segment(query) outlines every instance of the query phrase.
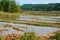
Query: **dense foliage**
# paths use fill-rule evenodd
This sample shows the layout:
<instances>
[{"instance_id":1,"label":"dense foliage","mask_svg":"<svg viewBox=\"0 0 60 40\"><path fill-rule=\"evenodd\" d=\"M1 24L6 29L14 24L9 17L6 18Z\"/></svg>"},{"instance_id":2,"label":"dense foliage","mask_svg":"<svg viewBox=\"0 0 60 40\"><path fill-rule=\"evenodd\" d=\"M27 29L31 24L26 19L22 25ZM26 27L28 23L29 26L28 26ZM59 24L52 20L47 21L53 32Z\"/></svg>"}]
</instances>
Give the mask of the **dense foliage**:
<instances>
[{"instance_id":1,"label":"dense foliage","mask_svg":"<svg viewBox=\"0 0 60 40\"><path fill-rule=\"evenodd\" d=\"M25 4L20 7L24 10L28 10L37 11L60 11L60 3L51 3L49 4Z\"/></svg>"},{"instance_id":2,"label":"dense foliage","mask_svg":"<svg viewBox=\"0 0 60 40\"><path fill-rule=\"evenodd\" d=\"M56 35L56 40L60 40L60 33L59 31Z\"/></svg>"},{"instance_id":3,"label":"dense foliage","mask_svg":"<svg viewBox=\"0 0 60 40\"><path fill-rule=\"evenodd\" d=\"M20 9L19 5L16 4L15 0L0 0L0 11L11 12L16 12L20 11Z\"/></svg>"}]
</instances>

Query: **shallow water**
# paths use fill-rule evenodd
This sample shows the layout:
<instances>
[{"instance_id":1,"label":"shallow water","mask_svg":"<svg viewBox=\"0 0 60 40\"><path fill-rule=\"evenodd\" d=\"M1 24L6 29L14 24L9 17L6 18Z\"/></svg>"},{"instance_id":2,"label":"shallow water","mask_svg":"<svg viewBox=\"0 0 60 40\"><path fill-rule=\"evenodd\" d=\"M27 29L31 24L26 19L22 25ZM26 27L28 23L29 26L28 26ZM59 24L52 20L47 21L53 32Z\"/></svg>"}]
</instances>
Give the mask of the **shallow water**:
<instances>
[{"instance_id":1,"label":"shallow water","mask_svg":"<svg viewBox=\"0 0 60 40\"><path fill-rule=\"evenodd\" d=\"M25 32L32 32L32 31L38 34L46 34L52 32L56 32L54 31L60 30L60 28L47 27L40 26L36 26L24 24L17 24L4 22L0 22L0 29L6 29L10 31L4 31L1 33L0 34L1 35L5 35L14 33L23 34ZM38 16L26 15L21 15L23 16L19 16L21 17L16 20L21 20L32 21L36 21L41 22L39 21L46 22L59 23L60 23L59 19L60 21L60 16L48 16L50 17L46 16ZM18 28L23 27L27 27L27 30L26 28L24 32L15 30L13 28L11 28L15 26L16 27L20 27ZM2 27L6 24L12 25L13 26L10 28L4 28Z\"/></svg>"},{"instance_id":2,"label":"shallow water","mask_svg":"<svg viewBox=\"0 0 60 40\"><path fill-rule=\"evenodd\" d=\"M24 24L17 24L4 22L0 22L0 29L4 29L3 28L2 26L6 24L12 25L13 26L10 28L4 28L10 31L4 31L1 33L0 34L1 35L5 35L14 33L23 34L25 32L34 32L38 34L46 34L52 32L56 32L54 31L60 30L59 28L47 27L40 26L36 26ZM15 30L12 28L13 27L15 26L20 28L21 27L27 27L27 30L26 28L24 32Z\"/></svg>"},{"instance_id":3,"label":"shallow water","mask_svg":"<svg viewBox=\"0 0 60 40\"><path fill-rule=\"evenodd\" d=\"M47 22L56 23L60 23L60 16L38 16L26 15L21 15L23 16L19 16L21 17L17 19L19 20L23 20L30 21L37 21L40 22L38 21Z\"/></svg>"}]
</instances>

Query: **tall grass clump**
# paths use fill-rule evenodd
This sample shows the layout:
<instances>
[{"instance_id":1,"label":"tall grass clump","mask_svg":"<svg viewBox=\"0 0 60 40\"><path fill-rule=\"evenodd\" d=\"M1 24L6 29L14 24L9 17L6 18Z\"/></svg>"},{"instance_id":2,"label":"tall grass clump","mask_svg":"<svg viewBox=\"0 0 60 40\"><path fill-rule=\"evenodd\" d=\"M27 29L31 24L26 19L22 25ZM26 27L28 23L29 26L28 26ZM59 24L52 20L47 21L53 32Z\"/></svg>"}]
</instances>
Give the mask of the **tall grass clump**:
<instances>
[{"instance_id":1,"label":"tall grass clump","mask_svg":"<svg viewBox=\"0 0 60 40\"><path fill-rule=\"evenodd\" d=\"M3 40L2 36L0 36L0 40Z\"/></svg>"},{"instance_id":2,"label":"tall grass clump","mask_svg":"<svg viewBox=\"0 0 60 40\"><path fill-rule=\"evenodd\" d=\"M59 31L56 35L56 40L60 40L60 33Z\"/></svg>"},{"instance_id":3,"label":"tall grass clump","mask_svg":"<svg viewBox=\"0 0 60 40\"><path fill-rule=\"evenodd\" d=\"M35 34L36 33L32 32L27 33L27 32L24 34L25 35L21 37L20 40L35 40L36 38Z\"/></svg>"}]
</instances>

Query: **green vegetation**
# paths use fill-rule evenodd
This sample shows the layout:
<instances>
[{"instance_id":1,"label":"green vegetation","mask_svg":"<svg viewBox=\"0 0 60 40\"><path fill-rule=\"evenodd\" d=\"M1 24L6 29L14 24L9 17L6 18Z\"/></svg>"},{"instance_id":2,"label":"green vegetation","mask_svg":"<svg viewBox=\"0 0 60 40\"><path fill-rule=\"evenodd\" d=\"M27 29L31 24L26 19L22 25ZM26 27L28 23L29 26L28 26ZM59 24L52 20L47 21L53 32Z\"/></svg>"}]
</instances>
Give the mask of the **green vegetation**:
<instances>
[{"instance_id":1,"label":"green vegetation","mask_svg":"<svg viewBox=\"0 0 60 40\"><path fill-rule=\"evenodd\" d=\"M17 39L21 40L44 40L44 38L37 38L34 32L27 32L24 34L25 35L20 38Z\"/></svg>"},{"instance_id":2,"label":"green vegetation","mask_svg":"<svg viewBox=\"0 0 60 40\"><path fill-rule=\"evenodd\" d=\"M24 10L35 11L60 11L60 3L52 3L48 4L25 4L20 7Z\"/></svg>"},{"instance_id":3,"label":"green vegetation","mask_svg":"<svg viewBox=\"0 0 60 40\"><path fill-rule=\"evenodd\" d=\"M0 40L3 40L2 36L0 34Z\"/></svg>"},{"instance_id":4,"label":"green vegetation","mask_svg":"<svg viewBox=\"0 0 60 40\"><path fill-rule=\"evenodd\" d=\"M21 14L23 15L27 15L38 16L49 16L47 17L52 16L60 16L60 3L56 3L48 4L25 4L20 7L20 6L16 4L15 0L0 0L0 23L1 21L4 22L2 21L6 22L10 22L22 24L34 25L41 26L46 26L55 27L59 27L60 29L60 23L55 23L43 22L39 21L41 22L31 21L26 21L18 20L18 18L19 18ZM27 32L21 37L16 39L15 37L13 40L60 40L60 32L57 33L55 37L51 37L47 39L38 37L37 38L34 32ZM3 40L1 36L0 35L0 40ZM22 11L23 9L22 13L21 13L20 13L22 8ZM29 11L26 11L27 10ZM59 22L60 22L60 21L59 20Z\"/></svg>"},{"instance_id":5,"label":"green vegetation","mask_svg":"<svg viewBox=\"0 0 60 40\"><path fill-rule=\"evenodd\" d=\"M47 40L55 40L57 39L50 38Z\"/></svg>"},{"instance_id":6,"label":"green vegetation","mask_svg":"<svg viewBox=\"0 0 60 40\"><path fill-rule=\"evenodd\" d=\"M59 31L56 35L56 40L60 40L60 33Z\"/></svg>"},{"instance_id":7,"label":"green vegetation","mask_svg":"<svg viewBox=\"0 0 60 40\"><path fill-rule=\"evenodd\" d=\"M16 21L16 19L20 17L21 13L17 12L13 13L5 12L0 12L0 18L1 20L0 21Z\"/></svg>"},{"instance_id":8,"label":"green vegetation","mask_svg":"<svg viewBox=\"0 0 60 40\"><path fill-rule=\"evenodd\" d=\"M35 37L35 33L33 32L28 32L30 33L25 33L24 36L21 37L20 40L35 40L36 38Z\"/></svg>"},{"instance_id":9,"label":"green vegetation","mask_svg":"<svg viewBox=\"0 0 60 40\"><path fill-rule=\"evenodd\" d=\"M20 8L19 5L16 4L15 0L0 0L0 11L9 12L20 12Z\"/></svg>"}]
</instances>

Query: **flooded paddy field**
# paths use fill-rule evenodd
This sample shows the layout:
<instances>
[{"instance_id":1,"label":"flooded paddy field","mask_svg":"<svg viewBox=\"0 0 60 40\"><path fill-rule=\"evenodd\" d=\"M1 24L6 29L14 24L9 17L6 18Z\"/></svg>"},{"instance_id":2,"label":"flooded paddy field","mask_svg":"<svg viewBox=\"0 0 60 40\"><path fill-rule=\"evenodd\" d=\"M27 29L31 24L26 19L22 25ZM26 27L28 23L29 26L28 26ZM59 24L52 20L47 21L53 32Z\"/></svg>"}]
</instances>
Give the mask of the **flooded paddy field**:
<instances>
[{"instance_id":1,"label":"flooded paddy field","mask_svg":"<svg viewBox=\"0 0 60 40\"><path fill-rule=\"evenodd\" d=\"M20 16L19 20L23 20L30 21L34 21L41 22L39 21L43 22L47 22L56 23L60 23L60 16L39 16L27 15L23 15L21 16Z\"/></svg>"},{"instance_id":2,"label":"flooded paddy field","mask_svg":"<svg viewBox=\"0 0 60 40\"><path fill-rule=\"evenodd\" d=\"M60 31L60 28L48 27L36 26L24 24L17 24L4 22L0 22L0 30L2 30L2 32L0 32L0 35L4 35L16 33L19 34L24 34L24 32L34 32L38 34L45 34L58 31L59 29ZM6 28L5 25L6 25L8 26ZM15 27L17 29L12 28ZM9 27L8 28L9 25L11 26ZM6 24L10 24L8 25ZM19 28L19 29L18 30L18 28Z\"/></svg>"},{"instance_id":3,"label":"flooded paddy field","mask_svg":"<svg viewBox=\"0 0 60 40\"><path fill-rule=\"evenodd\" d=\"M4 13L6 14L3 13L1 14L0 15L0 35L5 36L3 35L14 34L24 34L26 32L35 32L37 34L42 35L55 32L59 30L60 30L60 16L55 16L57 15L54 16L42 15L43 16L39 15L37 15L33 14L35 15L29 14L24 14L24 13L20 15L19 13L17 14L15 14L11 13L13 14L7 13L9 14ZM40 13L39 11L38 13ZM58 14L59 14L59 13L58 12ZM58 29L58 27L59 27L59 28Z\"/></svg>"}]
</instances>

